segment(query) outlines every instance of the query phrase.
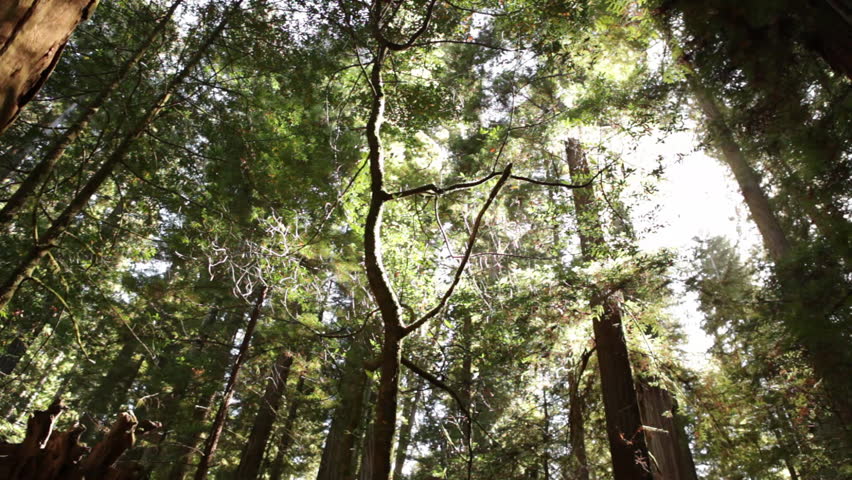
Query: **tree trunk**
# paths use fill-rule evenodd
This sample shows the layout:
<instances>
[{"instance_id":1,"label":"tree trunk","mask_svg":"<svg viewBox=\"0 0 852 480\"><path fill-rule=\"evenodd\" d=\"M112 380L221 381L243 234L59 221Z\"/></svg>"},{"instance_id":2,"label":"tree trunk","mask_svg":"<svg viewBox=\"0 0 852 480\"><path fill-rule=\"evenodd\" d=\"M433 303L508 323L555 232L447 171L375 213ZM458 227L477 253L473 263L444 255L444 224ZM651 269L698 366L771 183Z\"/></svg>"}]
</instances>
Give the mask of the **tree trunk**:
<instances>
[{"instance_id":1,"label":"tree trunk","mask_svg":"<svg viewBox=\"0 0 852 480\"><path fill-rule=\"evenodd\" d=\"M272 367L266 388L247 443L237 471L237 478L250 480L258 478L264 454L286 387L287 381L293 361L293 355L288 351L282 351L279 355Z\"/></svg>"},{"instance_id":2,"label":"tree trunk","mask_svg":"<svg viewBox=\"0 0 852 480\"><path fill-rule=\"evenodd\" d=\"M823 381L830 405L843 427L847 449L852 447L852 382L846 373L852 365L847 347L842 339L849 333L830 317L837 313L826 309L824 298L815 298L811 288L803 288L803 284L812 284L816 279L799 264L794 263L788 256L790 246L766 195L760 185L758 176L743 154L715 101L697 79L694 68L682 54L678 60L687 68L686 78L715 135L716 140L723 153L723 158L733 172L748 207L776 269L784 300L797 308L801 314L791 315L787 312L781 313L787 331L805 348L809 362L815 372ZM841 305L849 300L841 300ZM847 297L846 292L840 292Z\"/></svg>"},{"instance_id":3,"label":"tree trunk","mask_svg":"<svg viewBox=\"0 0 852 480\"><path fill-rule=\"evenodd\" d=\"M347 353L339 390L340 401L335 409L324 448L318 473L317 480L355 480L354 452L359 429L363 415L364 394L367 383L367 376L362 366L365 352L360 338L356 338Z\"/></svg>"},{"instance_id":4,"label":"tree trunk","mask_svg":"<svg viewBox=\"0 0 852 480\"><path fill-rule=\"evenodd\" d=\"M375 425L375 419L371 419L368 414L364 421L366 425L362 442L361 454L359 471L357 476L358 480L373 480L375 473L373 470L375 453L374 447ZM370 388L368 388L367 397L367 405L371 404L376 398L375 392Z\"/></svg>"},{"instance_id":5,"label":"tree trunk","mask_svg":"<svg viewBox=\"0 0 852 480\"><path fill-rule=\"evenodd\" d=\"M569 471L569 478L576 480L589 480L588 458L585 443L585 398L580 389L582 377L592 352L584 351L580 359L579 365L569 375L569 444L571 448L572 467Z\"/></svg>"},{"instance_id":6,"label":"tree trunk","mask_svg":"<svg viewBox=\"0 0 852 480\"><path fill-rule=\"evenodd\" d=\"M421 390L419 387L419 382L415 380L411 383L414 389L414 395L404 404L402 413L403 421L399 431L393 474L393 480L403 480L403 469L407 456L407 452L416 418L417 409L421 394Z\"/></svg>"},{"instance_id":7,"label":"tree trunk","mask_svg":"<svg viewBox=\"0 0 852 480\"><path fill-rule=\"evenodd\" d=\"M83 424L89 432L98 432L103 425L100 420L106 420L128 400L128 393L140 370L143 361L142 357L136 357L136 351L139 346L136 339L126 334L120 339L123 343L120 350L113 359L106 375L97 379L98 385L90 394L86 406L87 413L83 417Z\"/></svg>"},{"instance_id":8,"label":"tree trunk","mask_svg":"<svg viewBox=\"0 0 852 480\"><path fill-rule=\"evenodd\" d=\"M637 388L641 410L643 424L645 428L649 451L653 456L653 471L655 480L698 480L692 456L686 441L687 449L682 448L686 439L681 438L683 430L677 425L676 406L669 392L659 387L640 381Z\"/></svg>"},{"instance_id":9,"label":"tree trunk","mask_svg":"<svg viewBox=\"0 0 852 480\"><path fill-rule=\"evenodd\" d=\"M173 77L158 98L130 130L119 145L90 178L64 210L52 223L48 230L38 238L38 243L32 246L6 280L0 287L0 312L4 309L12 299L21 283L33 273L41 259L53 248L57 246L60 237L68 228L76 216L83 210L90 199L99 189L102 184L125 157L137 140L167 103L177 88L198 64L228 23L230 11L224 13L222 19L189 60L180 72Z\"/></svg>"},{"instance_id":10,"label":"tree trunk","mask_svg":"<svg viewBox=\"0 0 852 480\"><path fill-rule=\"evenodd\" d=\"M650 462L640 415L625 338L622 328L622 314L615 293L606 293L606 287L597 287L590 301L592 311L602 310L601 314L593 319L593 327L597 352L609 444L615 480L626 480L651 479ZM582 253L586 261L593 261L605 247L602 226L595 204L592 187L573 189L573 194ZM587 163L579 141L571 139L566 142L567 159L573 182L577 184L584 182L590 177Z\"/></svg>"},{"instance_id":11,"label":"tree trunk","mask_svg":"<svg viewBox=\"0 0 852 480\"><path fill-rule=\"evenodd\" d=\"M0 211L0 232L14 219L27 200L52 171L57 162L71 144L86 127L97 112L109 97L124 81L133 67L139 62L149 48L162 33L170 21L172 16L183 0L176 0L150 33L142 40L138 48L122 66L117 74L83 110L74 123L60 137L53 141L41 162L33 169Z\"/></svg>"},{"instance_id":12,"label":"tree trunk","mask_svg":"<svg viewBox=\"0 0 852 480\"><path fill-rule=\"evenodd\" d=\"M90 18L99 0L11 0L0 7L0 135L4 132L16 118L24 106L34 97L53 71L70 36L79 23Z\"/></svg>"},{"instance_id":13,"label":"tree trunk","mask_svg":"<svg viewBox=\"0 0 852 480\"><path fill-rule=\"evenodd\" d=\"M242 366L247 358L250 345L267 292L267 286L262 286L258 292L254 307L244 332L242 341L231 368L229 377L216 415L206 442L205 448L196 471L195 480L205 480L217 449L218 445L226 420L230 401Z\"/></svg>"},{"instance_id":14,"label":"tree trunk","mask_svg":"<svg viewBox=\"0 0 852 480\"><path fill-rule=\"evenodd\" d=\"M722 159L730 168L736 180L752 218L757 226L769 254L776 263L782 260L787 254L789 250L789 243L766 194L760 184L760 178L741 150L716 103L710 95L692 74L687 74L687 78L694 95L712 130L715 141L722 154Z\"/></svg>"},{"instance_id":15,"label":"tree trunk","mask_svg":"<svg viewBox=\"0 0 852 480\"><path fill-rule=\"evenodd\" d=\"M300 376L293 394L289 399L289 405L288 414L282 428L280 445L278 447L275 458L270 469L270 480L281 480L285 467L285 458L294 442L293 430L301 402L305 384L305 378L304 374Z\"/></svg>"}]
</instances>

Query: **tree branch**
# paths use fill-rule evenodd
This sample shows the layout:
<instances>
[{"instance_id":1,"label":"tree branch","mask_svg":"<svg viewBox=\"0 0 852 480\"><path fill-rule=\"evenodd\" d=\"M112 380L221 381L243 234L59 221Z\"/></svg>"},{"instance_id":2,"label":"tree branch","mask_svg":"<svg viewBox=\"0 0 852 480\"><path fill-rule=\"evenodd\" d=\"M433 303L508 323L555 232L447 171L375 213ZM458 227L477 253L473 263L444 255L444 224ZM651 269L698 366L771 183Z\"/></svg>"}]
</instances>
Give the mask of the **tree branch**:
<instances>
[{"instance_id":1,"label":"tree branch","mask_svg":"<svg viewBox=\"0 0 852 480\"><path fill-rule=\"evenodd\" d=\"M487 210L493 202L500 190L511 175L512 164L510 163L506 167L497 183L492 189L487 200L478 214L475 221L469 237L464 255L454 275L453 281L436 306L417 321L404 328L403 332L403 336L407 335L418 328L436 315L443 309L459 282L462 274L470 258L476 238L482 222L483 217Z\"/></svg>"},{"instance_id":2,"label":"tree branch","mask_svg":"<svg viewBox=\"0 0 852 480\"><path fill-rule=\"evenodd\" d=\"M411 189L390 194L390 200L394 200L420 194L429 193L436 195L440 195L458 190L470 188L480 185L493 178L504 173L500 171L490 173L490 174L478 180L451 185L447 187L439 187L434 184L427 184Z\"/></svg>"}]
</instances>

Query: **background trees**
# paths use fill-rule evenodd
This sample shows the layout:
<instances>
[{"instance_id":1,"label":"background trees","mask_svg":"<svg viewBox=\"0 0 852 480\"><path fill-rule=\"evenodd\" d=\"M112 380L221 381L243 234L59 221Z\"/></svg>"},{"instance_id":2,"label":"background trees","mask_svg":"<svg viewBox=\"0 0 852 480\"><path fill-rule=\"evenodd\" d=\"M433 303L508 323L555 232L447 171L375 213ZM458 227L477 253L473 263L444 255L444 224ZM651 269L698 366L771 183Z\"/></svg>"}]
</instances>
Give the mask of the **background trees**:
<instances>
[{"instance_id":1,"label":"background trees","mask_svg":"<svg viewBox=\"0 0 852 480\"><path fill-rule=\"evenodd\" d=\"M717 478L840 478L848 472L849 218L848 81L841 54L817 27L841 6L829 1L811 11L718 3L702 9L682 2L348 2L184 2L111 2L74 33L51 81L3 137L3 309L0 410L7 441L20 441L29 412L62 396L71 410L60 417L60 433L79 419L91 444L120 410L164 423L120 460L153 477L374 479L495 478ZM745 258L733 239L705 238L690 252L648 251L641 242L663 219L644 215L666 173L667 153L651 142L687 132L699 135L685 150L706 149L729 166L767 248ZM705 365L684 365L677 302L685 283L713 342ZM687 439L663 448L654 435ZM628 407L630 424L612 421ZM761 55L745 55L746 42Z\"/></svg>"}]
</instances>

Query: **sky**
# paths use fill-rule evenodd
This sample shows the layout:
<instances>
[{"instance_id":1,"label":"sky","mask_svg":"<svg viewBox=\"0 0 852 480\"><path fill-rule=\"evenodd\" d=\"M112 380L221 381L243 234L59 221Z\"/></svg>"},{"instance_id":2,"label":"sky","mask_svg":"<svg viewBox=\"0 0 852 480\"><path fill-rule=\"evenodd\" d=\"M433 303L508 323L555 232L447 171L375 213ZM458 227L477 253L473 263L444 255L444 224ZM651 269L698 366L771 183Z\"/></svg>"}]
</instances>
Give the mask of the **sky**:
<instances>
[{"instance_id":1,"label":"sky","mask_svg":"<svg viewBox=\"0 0 852 480\"><path fill-rule=\"evenodd\" d=\"M759 235L744 209L742 197L734 180L725 164L701 151L693 151L697 141L692 132L681 132L671 135L662 144L650 137L641 141L636 152L624 155L626 163L646 171L657 167L657 157L662 156L664 173L658 185L659 190L648 203L638 205L634 217L639 231L648 220L644 217L652 208L657 208L655 219L661 226L640 237L639 245L642 250L649 252L664 248L673 249L680 253L680 260L674 272L677 281L672 286L678 299L669 312L682 323L688 342L682 347L686 355L684 360L688 366L698 369L706 367L710 362L706 352L713 342L701 329L702 314L698 310L697 295L686 292L683 287L683 269L686 265L686 257L694 246L696 237L724 236L737 246L741 255L748 255L761 245Z\"/></svg>"}]
</instances>

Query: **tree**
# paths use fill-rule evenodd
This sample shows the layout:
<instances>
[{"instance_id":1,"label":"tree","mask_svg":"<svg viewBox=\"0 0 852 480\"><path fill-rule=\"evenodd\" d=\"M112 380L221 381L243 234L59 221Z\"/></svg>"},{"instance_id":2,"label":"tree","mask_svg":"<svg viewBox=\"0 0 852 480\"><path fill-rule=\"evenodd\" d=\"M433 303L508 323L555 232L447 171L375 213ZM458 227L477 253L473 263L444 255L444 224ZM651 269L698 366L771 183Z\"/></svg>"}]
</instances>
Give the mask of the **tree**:
<instances>
[{"instance_id":1,"label":"tree","mask_svg":"<svg viewBox=\"0 0 852 480\"><path fill-rule=\"evenodd\" d=\"M18 116L22 108L33 99L55 68L70 36L79 23L89 19L97 6L98 0L76 0L71 2L55 1L26 1L7 4L0 13L0 66L0 135L4 132Z\"/></svg>"}]
</instances>

